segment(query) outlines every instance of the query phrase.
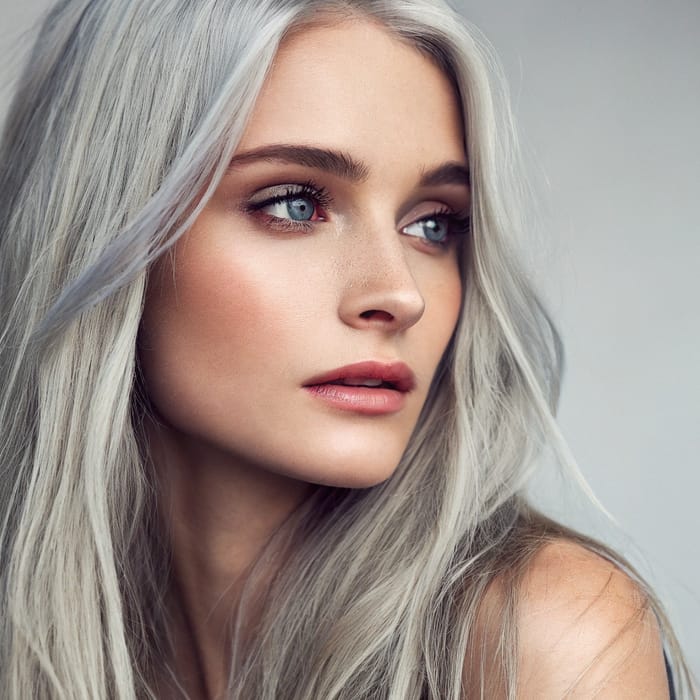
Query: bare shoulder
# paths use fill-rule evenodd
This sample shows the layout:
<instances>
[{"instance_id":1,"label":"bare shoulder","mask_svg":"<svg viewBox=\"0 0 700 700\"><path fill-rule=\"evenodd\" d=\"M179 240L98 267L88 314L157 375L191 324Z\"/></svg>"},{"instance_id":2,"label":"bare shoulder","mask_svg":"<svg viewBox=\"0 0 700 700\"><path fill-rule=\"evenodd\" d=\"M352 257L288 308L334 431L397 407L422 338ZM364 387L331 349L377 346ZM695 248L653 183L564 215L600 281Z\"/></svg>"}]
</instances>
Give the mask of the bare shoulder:
<instances>
[{"instance_id":1,"label":"bare shoulder","mask_svg":"<svg viewBox=\"0 0 700 700\"><path fill-rule=\"evenodd\" d=\"M578 544L565 540L556 540L542 547L525 570L519 598L518 628L519 632L519 696L525 698L631 698L668 699L669 695L659 628L644 593L632 579L614 564Z\"/></svg>"}]
</instances>

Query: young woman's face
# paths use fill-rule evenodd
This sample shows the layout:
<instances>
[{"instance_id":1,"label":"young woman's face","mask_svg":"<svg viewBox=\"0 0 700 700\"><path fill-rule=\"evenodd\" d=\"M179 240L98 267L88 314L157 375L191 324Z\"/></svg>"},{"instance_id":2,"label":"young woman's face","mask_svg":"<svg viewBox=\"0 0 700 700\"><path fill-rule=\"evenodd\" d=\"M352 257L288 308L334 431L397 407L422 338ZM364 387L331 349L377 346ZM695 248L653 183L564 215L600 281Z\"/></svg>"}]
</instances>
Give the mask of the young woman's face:
<instances>
[{"instance_id":1,"label":"young woman's face","mask_svg":"<svg viewBox=\"0 0 700 700\"><path fill-rule=\"evenodd\" d=\"M190 455L214 454L240 467L268 470L304 481L350 487L370 486L388 478L396 467L415 426L436 369L457 322L461 301L458 248L470 202L460 111L451 83L429 59L370 22L355 21L296 33L283 44L227 174L189 232L176 243L174 264L164 255L151 277L140 337L140 360L150 398L171 440Z\"/></svg>"}]
</instances>

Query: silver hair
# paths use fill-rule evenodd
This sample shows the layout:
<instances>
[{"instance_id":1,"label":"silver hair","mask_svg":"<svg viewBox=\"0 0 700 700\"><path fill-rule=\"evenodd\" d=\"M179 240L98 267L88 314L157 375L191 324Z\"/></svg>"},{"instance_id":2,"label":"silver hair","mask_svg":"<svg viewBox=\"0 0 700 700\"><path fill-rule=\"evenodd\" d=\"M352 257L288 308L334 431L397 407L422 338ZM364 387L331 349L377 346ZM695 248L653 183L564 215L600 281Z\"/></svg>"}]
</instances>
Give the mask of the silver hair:
<instances>
[{"instance_id":1,"label":"silver hair","mask_svg":"<svg viewBox=\"0 0 700 700\"><path fill-rule=\"evenodd\" d=\"M47 16L7 117L0 149L0 508L0 695L7 698L128 699L153 696L153 676L170 661L163 599L168 574L167 543L157 525L155 487L140 428L148 410L138 378L137 339L149 266L188 229L216 187L236 147L279 44L289 32L328 18L329 12L369 17L435 60L450 77L462 101L473 192L472 229L461 260L465 291L461 320L439 368L424 409L396 473L387 482L365 491L320 487L294 517L294 546L266 596L260 634L249 644L234 636L229 694L233 698L324 700L462 698L466 649L479 649L475 623L490 583L511 571L520 571L547 538L568 536L624 565L613 553L538 516L521 492L536 456L549 446L585 488L554 421L563 358L558 335L517 261L511 238L521 229L516 150L509 109L494 59L463 19L440 0L61 0ZM498 625L499 658L479 658L475 697L515 696L517 575L513 574ZM274 537L251 576L234 624L239 632L255 602L254 581L282 539ZM673 634L658 604L640 581L664 629L679 680L690 682Z\"/></svg>"}]
</instances>

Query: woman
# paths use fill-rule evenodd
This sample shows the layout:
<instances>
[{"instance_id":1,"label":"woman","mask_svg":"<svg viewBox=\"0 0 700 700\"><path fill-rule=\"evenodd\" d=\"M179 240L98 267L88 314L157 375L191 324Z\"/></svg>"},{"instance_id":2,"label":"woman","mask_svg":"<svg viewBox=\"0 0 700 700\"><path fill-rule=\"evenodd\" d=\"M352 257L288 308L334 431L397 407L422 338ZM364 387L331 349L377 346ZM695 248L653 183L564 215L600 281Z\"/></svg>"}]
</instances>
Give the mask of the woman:
<instances>
[{"instance_id":1,"label":"woman","mask_svg":"<svg viewBox=\"0 0 700 700\"><path fill-rule=\"evenodd\" d=\"M560 369L559 339L509 251L508 236L517 226L507 109L487 77L489 61L455 14L438 1L272 2L66 0L48 16L9 115L2 146L0 263L2 327L3 598L0 687L7 698L330 698L670 697L661 644L666 641L680 682L688 680L672 633L651 593L613 553L537 515L521 495L528 469L545 445L568 458L553 419Z\"/></svg>"}]
</instances>

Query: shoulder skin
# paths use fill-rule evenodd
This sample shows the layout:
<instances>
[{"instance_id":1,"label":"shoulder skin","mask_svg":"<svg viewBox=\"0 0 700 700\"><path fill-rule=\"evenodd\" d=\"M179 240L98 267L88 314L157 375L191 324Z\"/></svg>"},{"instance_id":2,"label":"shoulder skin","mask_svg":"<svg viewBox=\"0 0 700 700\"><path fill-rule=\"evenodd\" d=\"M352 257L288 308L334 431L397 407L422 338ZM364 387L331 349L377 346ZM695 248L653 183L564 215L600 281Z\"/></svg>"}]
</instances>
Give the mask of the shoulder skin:
<instances>
[{"instance_id":1,"label":"shoulder skin","mask_svg":"<svg viewBox=\"0 0 700 700\"><path fill-rule=\"evenodd\" d=\"M519 670L518 697L539 699L584 698L651 700L668 700L669 692L658 624L645 595L630 577L609 561L577 544L562 539L546 544L535 556L525 572L519 602L518 622L519 638L518 666Z\"/></svg>"}]
</instances>

